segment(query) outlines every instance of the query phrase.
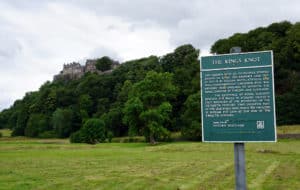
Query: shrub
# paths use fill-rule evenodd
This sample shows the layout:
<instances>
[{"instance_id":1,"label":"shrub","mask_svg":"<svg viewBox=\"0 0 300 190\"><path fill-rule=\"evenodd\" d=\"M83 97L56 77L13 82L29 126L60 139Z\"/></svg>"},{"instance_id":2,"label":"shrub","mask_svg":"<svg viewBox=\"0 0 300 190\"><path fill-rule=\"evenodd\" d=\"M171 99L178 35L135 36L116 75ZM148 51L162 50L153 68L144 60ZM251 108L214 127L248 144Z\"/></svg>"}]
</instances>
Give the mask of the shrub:
<instances>
[{"instance_id":1,"label":"shrub","mask_svg":"<svg viewBox=\"0 0 300 190\"><path fill-rule=\"evenodd\" d=\"M77 131L77 132L72 133L70 137L70 142L73 143L82 143L84 141L83 138L81 131Z\"/></svg>"},{"instance_id":2,"label":"shrub","mask_svg":"<svg viewBox=\"0 0 300 190\"><path fill-rule=\"evenodd\" d=\"M190 125L188 126L183 127L181 131L183 137L187 139L188 140L195 140L200 141L202 137L201 125L202 124L196 121L192 121Z\"/></svg>"},{"instance_id":3,"label":"shrub","mask_svg":"<svg viewBox=\"0 0 300 190\"><path fill-rule=\"evenodd\" d=\"M0 138L3 136L1 132L0 133Z\"/></svg>"},{"instance_id":4,"label":"shrub","mask_svg":"<svg viewBox=\"0 0 300 190\"><path fill-rule=\"evenodd\" d=\"M84 124L82 128L78 131L74 133L70 136L70 142L73 143L83 143L94 144L104 142L106 139L106 133L105 126L104 122L100 119L88 119Z\"/></svg>"}]
</instances>

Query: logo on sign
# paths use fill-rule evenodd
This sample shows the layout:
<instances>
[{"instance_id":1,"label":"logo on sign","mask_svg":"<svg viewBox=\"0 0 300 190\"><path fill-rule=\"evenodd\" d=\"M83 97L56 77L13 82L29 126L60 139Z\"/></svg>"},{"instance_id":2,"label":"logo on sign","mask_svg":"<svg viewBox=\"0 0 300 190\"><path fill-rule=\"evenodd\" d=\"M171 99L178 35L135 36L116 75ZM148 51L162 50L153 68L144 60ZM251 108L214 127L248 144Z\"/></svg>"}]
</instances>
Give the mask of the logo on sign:
<instances>
[{"instance_id":1,"label":"logo on sign","mask_svg":"<svg viewBox=\"0 0 300 190\"><path fill-rule=\"evenodd\" d=\"M257 129L264 129L264 121L258 121L256 122L257 126Z\"/></svg>"}]
</instances>

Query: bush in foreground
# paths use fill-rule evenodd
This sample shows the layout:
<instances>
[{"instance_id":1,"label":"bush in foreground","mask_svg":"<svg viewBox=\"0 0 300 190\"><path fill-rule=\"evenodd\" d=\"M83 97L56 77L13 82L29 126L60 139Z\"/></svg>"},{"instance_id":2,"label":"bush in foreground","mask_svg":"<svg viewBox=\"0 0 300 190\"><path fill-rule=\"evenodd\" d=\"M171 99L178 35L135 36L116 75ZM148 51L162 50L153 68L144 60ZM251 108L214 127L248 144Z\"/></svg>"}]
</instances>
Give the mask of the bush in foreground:
<instances>
[{"instance_id":1,"label":"bush in foreground","mask_svg":"<svg viewBox=\"0 0 300 190\"><path fill-rule=\"evenodd\" d=\"M105 126L104 122L100 119L88 119L80 130L72 134L70 138L70 142L73 143L83 143L94 144L104 142L106 139L106 133Z\"/></svg>"}]
</instances>

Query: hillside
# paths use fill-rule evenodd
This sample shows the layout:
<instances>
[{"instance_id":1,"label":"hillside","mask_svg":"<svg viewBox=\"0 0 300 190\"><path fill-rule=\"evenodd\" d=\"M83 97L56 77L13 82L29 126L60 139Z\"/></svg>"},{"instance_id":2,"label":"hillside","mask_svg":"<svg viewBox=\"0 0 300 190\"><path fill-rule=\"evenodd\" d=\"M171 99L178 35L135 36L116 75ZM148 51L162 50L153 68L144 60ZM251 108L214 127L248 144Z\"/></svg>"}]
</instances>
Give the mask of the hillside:
<instances>
[{"instance_id":1,"label":"hillside","mask_svg":"<svg viewBox=\"0 0 300 190\"><path fill-rule=\"evenodd\" d=\"M9 128L13 130L12 135L17 136L23 135L31 137L68 137L81 128L84 122L91 118L99 118L104 122L107 133L116 137L130 134L145 135L151 127L140 127L142 122L150 118L160 118L160 123L154 124L162 127L157 138L167 139L169 131L181 131L186 138L195 139L200 139L201 134L200 127L200 87L199 64L198 57L200 51L190 45L184 45L177 48L172 52L161 57L152 56L123 63L111 72L105 75L100 75L88 72L78 79L72 80L56 80L52 82L46 81L37 92L29 92L20 100L16 100L12 106L0 113L0 128ZM212 53L227 53L232 46L241 46L243 51L273 50L274 54L277 116L278 124L300 124L300 113L299 109L300 105L300 23L281 22L272 24L267 27L260 27L243 34L238 33L226 39L219 39L211 48ZM148 98L161 89L170 90L165 88L166 84L174 86L171 94L161 94L162 100L148 99L157 103L157 107L151 108L147 105ZM138 118L133 118L133 112L138 102L134 102L135 93L139 94L141 100L145 99L142 104L145 114ZM146 91L152 87L149 82L155 82L158 87L158 91ZM155 77L161 77L161 81L155 81ZM146 109L152 109L151 115ZM161 112L161 104L165 110ZM143 94L143 89L149 94ZM163 118L158 117L162 114Z\"/></svg>"}]
</instances>

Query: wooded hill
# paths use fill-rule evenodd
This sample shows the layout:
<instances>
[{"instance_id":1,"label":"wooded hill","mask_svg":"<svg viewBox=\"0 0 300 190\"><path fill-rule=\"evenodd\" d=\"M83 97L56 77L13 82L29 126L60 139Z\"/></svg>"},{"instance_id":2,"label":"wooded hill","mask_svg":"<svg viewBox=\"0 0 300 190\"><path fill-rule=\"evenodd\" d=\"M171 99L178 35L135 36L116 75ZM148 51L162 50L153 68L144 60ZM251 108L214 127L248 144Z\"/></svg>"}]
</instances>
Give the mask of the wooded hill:
<instances>
[{"instance_id":1,"label":"wooded hill","mask_svg":"<svg viewBox=\"0 0 300 190\"><path fill-rule=\"evenodd\" d=\"M57 137L64 138L81 129L84 124L92 118L101 124L105 138L129 135L144 135L150 141L168 139L171 131L181 131L183 136L190 139L201 139L200 98L199 51L190 45L184 45L177 48L173 52L161 57L152 56L123 63L110 74L102 75L87 73L81 78L76 80L58 80L44 83L37 92L27 92L23 99L15 101L13 105L8 109L3 110L0 114L0 128L11 128L14 136L24 135L31 137ZM211 52L220 54L229 52L230 47L241 46L243 52L266 50L274 50L277 124L300 124L300 118L300 61L300 23L281 22L272 24L267 27L260 27L245 33L237 33L226 39L219 39L211 48ZM75 142L77 137L74 134Z\"/></svg>"}]
</instances>

